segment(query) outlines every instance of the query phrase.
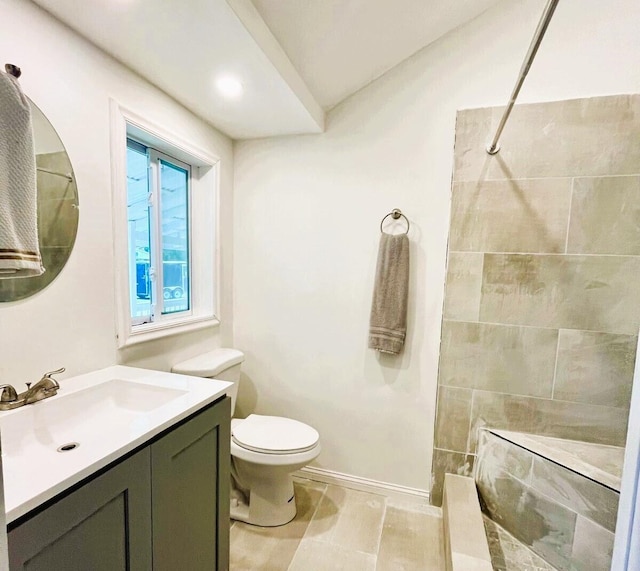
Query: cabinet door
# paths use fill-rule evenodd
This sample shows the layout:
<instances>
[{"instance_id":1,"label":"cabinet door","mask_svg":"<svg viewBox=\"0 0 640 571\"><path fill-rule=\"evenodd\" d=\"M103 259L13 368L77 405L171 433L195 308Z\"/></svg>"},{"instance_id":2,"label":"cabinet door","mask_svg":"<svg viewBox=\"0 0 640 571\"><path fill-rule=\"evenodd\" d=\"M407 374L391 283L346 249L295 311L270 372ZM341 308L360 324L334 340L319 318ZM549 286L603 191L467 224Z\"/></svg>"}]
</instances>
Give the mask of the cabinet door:
<instances>
[{"instance_id":1,"label":"cabinet door","mask_svg":"<svg viewBox=\"0 0 640 571\"><path fill-rule=\"evenodd\" d=\"M10 565L11 571L25 570L34 571L148 571L152 568L151 557L150 453L148 447L109 470L12 530L8 536Z\"/></svg>"},{"instance_id":2,"label":"cabinet door","mask_svg":"<svg viewBox=\"0 0 640 571\"><path fill-rule=\"evenodd\" d=\"M152 473L153 571L174 571L182 569L192 571L227 571L229 562L229 528L230 400L227 396L223 401L202 412L152 445Z\"/></svg>"}]
</instances>

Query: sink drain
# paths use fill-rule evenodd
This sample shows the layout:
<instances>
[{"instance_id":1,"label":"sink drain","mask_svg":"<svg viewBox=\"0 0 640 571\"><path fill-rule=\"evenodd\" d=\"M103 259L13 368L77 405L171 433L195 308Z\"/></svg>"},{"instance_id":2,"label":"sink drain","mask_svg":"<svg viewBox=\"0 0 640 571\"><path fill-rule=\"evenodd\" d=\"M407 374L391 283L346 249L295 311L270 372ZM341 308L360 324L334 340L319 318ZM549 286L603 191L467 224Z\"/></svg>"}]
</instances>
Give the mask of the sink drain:
<instances>
[{"instance_id":1,"label":"sink drain","mask_svg":"<svg viewBox=\"0 0 640 571\"><path fill-rule=\"evenodd\" d=\"M58 452L65 452L73 450L77 448L80 444L76 442L72 442L60 446L57 449Z\"/></svg>"}]
</instances>

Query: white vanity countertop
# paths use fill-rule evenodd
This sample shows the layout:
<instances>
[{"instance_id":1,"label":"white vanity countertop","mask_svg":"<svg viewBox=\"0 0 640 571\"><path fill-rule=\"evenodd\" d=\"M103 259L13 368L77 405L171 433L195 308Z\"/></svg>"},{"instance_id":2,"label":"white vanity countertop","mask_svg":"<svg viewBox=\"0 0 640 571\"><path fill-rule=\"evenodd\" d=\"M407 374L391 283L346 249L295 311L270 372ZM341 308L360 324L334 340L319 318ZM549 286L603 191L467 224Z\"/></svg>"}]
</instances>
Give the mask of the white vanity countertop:
<instances>
[{"instance_id":1,"label":"white vanity countertop","mask_svg":"<svg viewBox=\"0 0 640 571\"><path fill-rule=\"evenodd\" d=\"M59 381L61 388L56 396L9 411L0 412L0 431L2 442L2 460L7 524L13 521L136 448L171 426L224 395L232 383L123 366L113 366L108 368ZM79 446L68 452L57 452L58 446L77 441Z\"/></svg>"}]
</instances>

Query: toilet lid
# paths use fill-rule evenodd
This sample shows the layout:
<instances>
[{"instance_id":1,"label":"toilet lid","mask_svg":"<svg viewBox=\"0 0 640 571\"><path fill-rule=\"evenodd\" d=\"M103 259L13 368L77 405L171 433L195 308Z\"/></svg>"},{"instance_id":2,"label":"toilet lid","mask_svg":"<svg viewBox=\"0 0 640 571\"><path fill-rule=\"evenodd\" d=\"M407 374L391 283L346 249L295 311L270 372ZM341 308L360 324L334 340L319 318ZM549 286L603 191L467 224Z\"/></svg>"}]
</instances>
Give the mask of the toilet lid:
<instances>
[{"instance_id":1,"label":"toilet lid","mask_svg":"<svg viewBox=\"0 0 640 571\"><path fill-rule=\"evenodd\" d=\"M311 427L301 422L287 418L252 414L242 421L232 423L232 438L235 443L242 447L253 451L274 454L285 454L309 451L317 445L319 438L318 432Z\"/></svg>"}]
</instances>

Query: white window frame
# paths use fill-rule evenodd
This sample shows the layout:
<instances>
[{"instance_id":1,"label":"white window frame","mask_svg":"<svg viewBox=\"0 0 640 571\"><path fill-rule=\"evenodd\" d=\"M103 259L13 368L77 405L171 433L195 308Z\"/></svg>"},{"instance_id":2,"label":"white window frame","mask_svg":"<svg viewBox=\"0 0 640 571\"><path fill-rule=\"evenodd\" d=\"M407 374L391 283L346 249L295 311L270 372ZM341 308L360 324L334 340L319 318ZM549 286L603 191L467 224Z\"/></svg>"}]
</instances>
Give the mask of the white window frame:
<instances>
[{"instance_id":1,"label":"white window frame","mask_svg":"<svg viewBox=\"0 0 640 571\"><path fill-rule=\"evenodd\" d=\"M116 306L116 333L119 348L168 336L219 325L220 321L217 315L220 289L219 278L219 226L218 221L219 205L220 159L145 119L140 115L111 100L111 152ZM167 162L180 161L190 166L190 223L191 311L165 315L153 322L136 325L132 322L130 306L128 229L127 212L127 136L167 156Z\"/></svg>"}]
</instances>

